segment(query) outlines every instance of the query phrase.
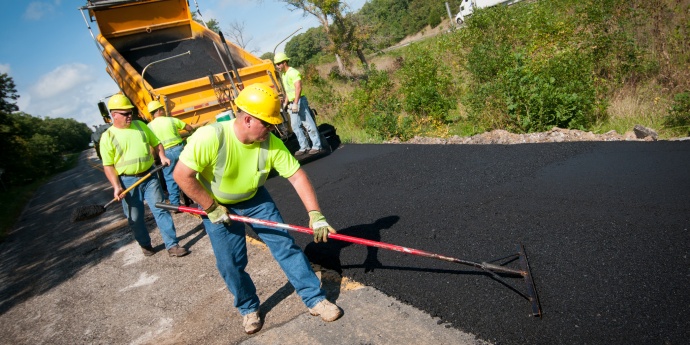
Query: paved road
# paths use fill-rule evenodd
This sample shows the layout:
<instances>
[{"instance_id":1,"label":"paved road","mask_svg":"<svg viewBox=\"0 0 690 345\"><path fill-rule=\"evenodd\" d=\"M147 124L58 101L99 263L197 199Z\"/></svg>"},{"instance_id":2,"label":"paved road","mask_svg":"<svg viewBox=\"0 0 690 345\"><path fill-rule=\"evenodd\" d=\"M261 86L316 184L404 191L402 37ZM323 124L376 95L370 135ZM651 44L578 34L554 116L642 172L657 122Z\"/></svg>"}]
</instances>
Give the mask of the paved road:
<instances>
[{"instance_id":1,"label":"paved road","mask_svg":"<svg viewBox=\"0 0 690 345\"><path fill-rule=\"evenodd\" d=\"M690 142L601 142L515 145L345 145L330 156L304 165L317 189L325 216L345 234L411 247L473 261L486 261L514 253L518 242L526 246L543 309L543 319L531 318L529 303L512 290L471 267L332 241L326 245L311 245L306 235L295 235L313 261L342 271L344 275L421 309L459 329L495 343L516 344L684 344L690 336L690 260L687 255L690 244ZM267 184L288 223L303 224L305 215L297 198L283 179L271 179ZM524 286L519 279L512 281L518 289Z\"/></svg>"}]
</instances>

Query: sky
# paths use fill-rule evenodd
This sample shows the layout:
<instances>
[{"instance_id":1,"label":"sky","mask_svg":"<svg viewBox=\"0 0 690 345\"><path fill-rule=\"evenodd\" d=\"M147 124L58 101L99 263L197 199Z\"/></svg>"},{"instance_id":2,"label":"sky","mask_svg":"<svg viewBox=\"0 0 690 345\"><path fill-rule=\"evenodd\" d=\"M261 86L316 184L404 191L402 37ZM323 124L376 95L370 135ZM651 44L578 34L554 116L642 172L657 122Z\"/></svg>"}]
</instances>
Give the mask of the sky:
<instances>
[{"instance_id":1,"label":"sky","mask_svg":"<svg viewBox=\"0 0 690 345\"><path fill-rule=\"evenodd\" d=\"M20 98L16 103L21 111L40 118L72 118L91 127L103 123L97 107L97 102L119 91L116 84L105 71L105 65L79 8L87 4L86 0L41 0L35 1L13 0L4 2L3 9L0 13L0 73L7 73L13 80ZM245 28L245 41L250 39L246 48L259 56L266 52L272 52L278 43L297 29L303 27L296 34L304 33L307 29L320 25L314 17L299 10L290 11L285 3L275 0L196 0L204 20L216 19L225 33L229 32L231 23L243 23ZM344 0L352 11L358 10L367 0ZM96 36L98 30L96 23L88 23ZM189 0L190 8L196 12L195 0ZM276 52L284 50L285 41L277 47Z\"/></svg>"}]
</instances>

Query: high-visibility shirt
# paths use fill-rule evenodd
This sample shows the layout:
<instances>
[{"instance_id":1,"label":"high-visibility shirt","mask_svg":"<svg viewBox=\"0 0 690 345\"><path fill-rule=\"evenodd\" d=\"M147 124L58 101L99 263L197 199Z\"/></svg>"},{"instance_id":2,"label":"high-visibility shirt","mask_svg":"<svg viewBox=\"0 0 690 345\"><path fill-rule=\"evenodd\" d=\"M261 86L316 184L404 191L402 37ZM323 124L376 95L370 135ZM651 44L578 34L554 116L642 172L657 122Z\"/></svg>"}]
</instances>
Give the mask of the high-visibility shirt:
<instances>
[{"instance_id":1,"label":"high-visibility shirt","mask_svg":"<svg viewBox=\"0 0 690 345\"><path fill-rule=\"evenodd\" d=\"M244 144L238 140L234 131L234 124L236 119L229 121L218 122L204 126L196 130L194 134L187 139L187 143L180 156L180 161L193 170L198 172L197 178L205 189L219 202L225 204L233 204L250 199L255 195L258 188L263 185L271 169L275 169L282 177L288 178L298 171L300 167L299 163L289 151L281 140L271 133L266 141Z\"/></svg>"},{"instance_id":2,"label":"high-visibility shirt","mask_svg":"<svg viewBox=\"0 0 690 345\"><path fill-rule=\"evenodd\" d=\"M284 73L281 73L281 78L287 97L290 102L294 101L295 97L295 82L302 80L301 74L298 70L290 66Z\"/></svg>"},{"instance_id":3,"label":"high-visibility shirt","mask_svg":"<svg viewBox=\"0 0 690 345\"><path fill-rule=\"evenodd\" d=\"M183 141L179 133L179 130L184 129L187 124L183 121L173 117L168 117L160 116L153 119L148 125L151 130L156 136L164 147L166 149L177 145Z\"/></svg>"},{"instance_id":4,"label":"high-visibility shirt","mask_svg":"<svg viewBox=\"0 0 690 345\"><path fill-rule=\"evenodd\" d=\"M125 174L132 175L147 171L153 165L154 161L151 148L157 146L160 142L150 129L141 121L135 119L129 127L123 129L112 126L102 134L100 142L100 150L102 161L104 166L113 165L119 175Z\"/></svg>"}]
</instances>

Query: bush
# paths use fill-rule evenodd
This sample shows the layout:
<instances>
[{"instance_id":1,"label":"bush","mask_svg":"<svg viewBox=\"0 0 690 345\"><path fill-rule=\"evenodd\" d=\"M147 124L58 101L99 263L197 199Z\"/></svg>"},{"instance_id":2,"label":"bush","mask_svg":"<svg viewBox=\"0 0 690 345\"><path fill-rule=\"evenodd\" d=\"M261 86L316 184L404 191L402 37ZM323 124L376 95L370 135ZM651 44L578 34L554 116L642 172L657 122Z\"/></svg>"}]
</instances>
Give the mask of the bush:
<instances>
[{"instance_id":1,"label":"bush","mask_svg":"<svg viewBox=\"0 0 690 345\"><path fill-rule=\"evenodd\" d=\"M686 135L690 136L690 92L686 91L675 95L673 103L669 109L669 113L664 122L664 126L675 131L685 133L682 135Z\"/></svg>"},{"instance_id":2,"label":"bush","mask_svg":"<svg viewBox=\"0 0 690 345\"><path fill-rule=\"evenodd\" d=\"M364 128L371 135L384 139L388 139L396 137L406 140L412 137L413 133L410 126L411 121L398 113L402 110L396 88L388 72L377 70L374 64L369 70L349 97L343 102L338 115L347 122L355 124L360 128Z\"/></svg>"},{"instance_id":3,"label":"bush","mask_svg":"<svg viewBox=\"0 0 690 345\"><path fill-rule=\"evenodd\" d=\"M400 93L403 99L403 107L406 112L418 120L428 117L438 122L445 123L449 111L456 106L457 98L454 92L452 80L449 73L444 71L443 64L436 59L436 55L430 50L418 45L413 45L406 55L401 68L396 72L401 84Z\"/></svg>"}]
</instances>

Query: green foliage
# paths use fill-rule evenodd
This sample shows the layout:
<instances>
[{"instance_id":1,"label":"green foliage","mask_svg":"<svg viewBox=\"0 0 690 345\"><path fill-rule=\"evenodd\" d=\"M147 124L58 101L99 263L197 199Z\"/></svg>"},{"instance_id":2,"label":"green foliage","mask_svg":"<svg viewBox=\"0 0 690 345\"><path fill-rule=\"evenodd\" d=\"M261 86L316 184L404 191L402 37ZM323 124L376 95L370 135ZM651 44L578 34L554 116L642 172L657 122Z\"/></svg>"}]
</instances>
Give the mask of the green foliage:
<instances>
[{"instance_id":1,"label":"green foliage","mask_svg":"<svg viewBox=\"0 0 690 345\"><path fill-rule=\"evenodd\" d=\"M603 118L606 106L596 84L597 50L589 47L587 38L577 36L580 23L576 20L566 21L564 15L569 9L558 6L571 2L563 0L508 7L500 6L476 11L467 21L467 28L460 33L462 45L470 48L457 53L466 58L466 70L470 75L468 91L464 98L471 120L488 128L500 128L520 132L528 132L548 130L555 126L564 128L587 129Z\"/></svg>"},{"instance_id":2,"label":"green foliage","mask_svg":"<svg viewBox=\"0 0 690 345\"><path fill-rule=\"evenodd\" d=\"M429 133L438 134L462 133L468 135L492 129L504 129L515 132L549 131L553 126L594 131L610 127L609 111L618 124L628 123L635 114L650 114L649 110L671 102L670 95L677 94L665 123L668 129L681 129L684 134L689 130L690 47L687 43L690 30L689 1L662 0L651 2L640 0L551 0L532 2L522 1L510 6L496 6L476 11L461 29L397 50L393 54L404 58L392 64L389 71L375 71L360 79L336 75L323 81L329 85L346 84L338 98L344 100L335 111L347 128L366 128L372 136L383 139ZM423 26L412 25L433 12L416 1L370 0L357 15L364 17L360 22L374 27L369 42L374 49L390 46L388 38L404 37L408 28L415 33ZM639 106L629 112L620 101L620 95L632 92L630 106ZM646 124L661 124L661 119L643 119ZM634 93L643 89L656 90L647 95ZM418 13L419 8L426 8L423 16ZM385 39L378 35L386 32Z\"/></svg>"},{"instance_id":3,"label":"green foliage","mask_svg":"<svg viewBox=\"0 0 690 345\"><path fill-rule=\"evenodd\" d=\"M370 69L349 97L342 103L337 116L343 118L345 122L357 124L373 136L385 139L397 137L406 140L412 137L411 119L400 115L401 104L389 72L377 70L374 64Z\"/></svg>"},{"instance_id":4,"label":"green foliage","mask_svg":"<svg viewBox=\"0 0 690 345\"><path fill-rule=\"evenodd\" d=\"M3 182L12 185L22 185L60 171L64 166L63 154L71 152L79 152L87 148L90 140L91 131L84 123L79 123L72 119L41 119L21 112L9 114L0 111L0 150L7 159L0 160L0 168L4 169Z\"/></svg>"},{"instance_id":5,"label":"green foliage","mask_svg":"<svg viewBox=\"0 0 690 345\"><path fill-rule=\"evenodd\" d=\"M0 76L0 111L8 113L20 110L16 104L16 102L20 97L17 93L16 87L14 82L12 78L6 73L2 73Z\"/></svg>"},{"instance_id":6,"label":"green foliage","mask_svg":"<svg viewBox=\"0 0 690 345\"><path fill-rule=\"evenodd\" d=\"M304 33L295 36L285 44L285 52L290 58L290 66L302 66L308 62L308 61L316 59L321 54L323 54L325 47L328 47L329 42L324 31L323 27L314 27L316 28L311 28Z\"/></svg>"},{"instance_id":7,"label":"green foliage","mask_svg":"<svg viewBox=\"0 0 690 345\"><path fill-rule=\"evenodd\" d=\"M403 109L409 114L417 118L423 118L427 117L439 122L445 122L449 110L454 108L457 102L450 75L442 69L442 65L432 50L424 48L418 45L414 45L408 51L400 69L397 73L400 83L400 94L404 100Z\"/></svg>"},{"instance_id":8,"label":"green foliage","mask_svg":"<svg viewBox=\"0 0 690 345\"><path fill-rule=\"evenodd\" d=\"M674 100L669 110L669 113L664 122L664 126L679 132L683 133L683 135L690 136L690 92L686 91L686 92L679 93L674 96Z\"/></svg>"},{"instance_id":9,"label":"green foliage","mask_svg":"<svg viewBox=\"0 0 690 345\"><path fill-rule=\"evenodd\" d=\"M514 67L505 71L499 80L507 111L507 122L505 127L521 132L535 132L548 130L554 127L579 129L583 130L588 128L596 122L595 109L596 96L590 73L592 67L582 57L575 54L564 54L554 57L544 66L538 70L531 70L534 68L522 62L523 56L516 53L516 63Z\"/></svg>"}]
</instances>

